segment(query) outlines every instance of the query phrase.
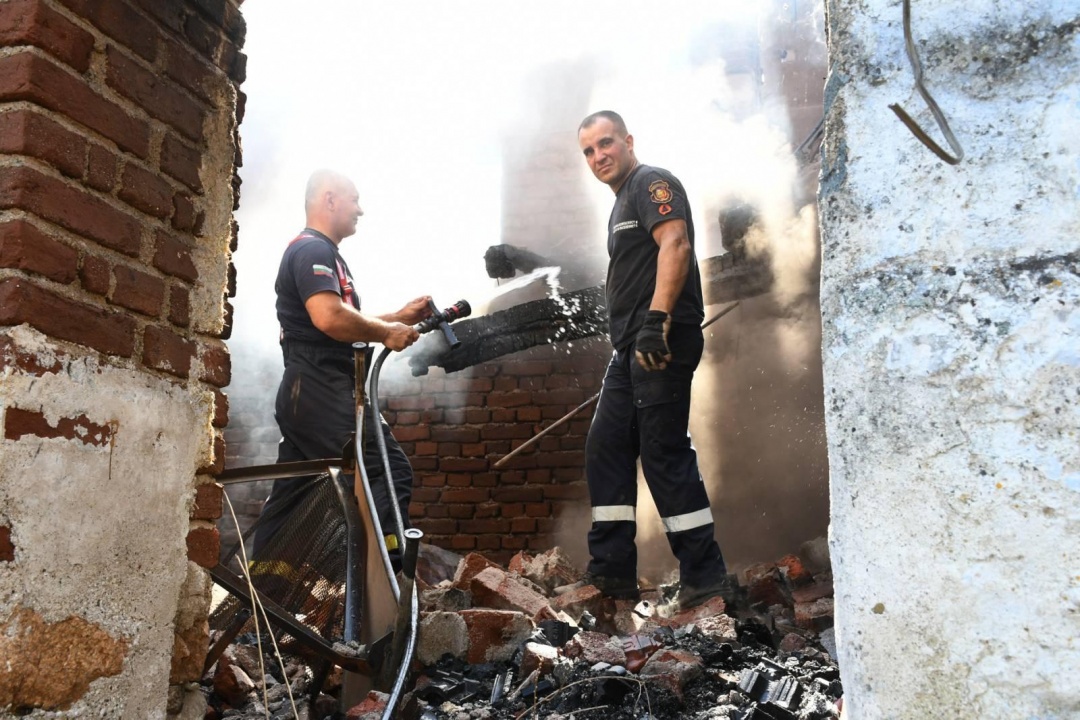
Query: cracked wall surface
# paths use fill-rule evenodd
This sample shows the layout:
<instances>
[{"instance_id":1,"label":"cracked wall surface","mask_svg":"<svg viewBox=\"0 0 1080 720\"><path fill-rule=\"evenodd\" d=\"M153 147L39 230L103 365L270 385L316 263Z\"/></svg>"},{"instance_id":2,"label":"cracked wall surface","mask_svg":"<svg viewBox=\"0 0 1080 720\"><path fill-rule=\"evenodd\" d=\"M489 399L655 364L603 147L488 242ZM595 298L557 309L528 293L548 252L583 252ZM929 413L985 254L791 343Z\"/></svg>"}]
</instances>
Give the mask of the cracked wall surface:
<instances>
[{"instance_id":1,"label":"cracked wall surface","mask_svg":"<svg viewBox=\"0 0 1080 720\"><path fill-rule=\"evenodd\" d=\"M1080 16L1075 3L1053 0L1030 3L912 3L912 34L924 64L926 85L947 117L967 156L955 168L934 157L888 110L898 102L942 145L942 135L913 87L912 70L904 51L901 3L883 0L828 2L830 73L826 88L827 120L821 178L823 350L832 511L830 538L836 583L836 617L847 712L851 718L1004 717L1066 718L1080 715L1080 498L1080 138Z\"/></svg>"}]
</instances>

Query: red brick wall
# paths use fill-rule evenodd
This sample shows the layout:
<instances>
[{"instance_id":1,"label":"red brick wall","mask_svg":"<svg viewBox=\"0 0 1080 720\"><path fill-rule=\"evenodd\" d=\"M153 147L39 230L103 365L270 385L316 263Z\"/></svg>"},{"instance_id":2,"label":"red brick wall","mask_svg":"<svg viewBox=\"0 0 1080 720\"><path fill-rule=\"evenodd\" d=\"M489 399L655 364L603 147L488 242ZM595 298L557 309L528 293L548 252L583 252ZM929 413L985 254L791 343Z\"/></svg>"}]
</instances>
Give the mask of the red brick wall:
<instances>
[{"instance_id":1,"label":"red brick wall","mask_svg":"<svg viewBox=\"0 0 1080 720\"><path fill-rule=\"evenodd\" d=\"M221 111L221 80L238 85L244 77L243 24L236 6L224 0L197 2L54 0L11 0L0 4L0 46L11 49L0 60L0 142L5 165L0 180L0 325L28 324L52 338L131 363L148 372L207 384L214 389L218 405L213 426L224 428L228 404L219 389L230 382L229 354L221 340L228 328L192 326L193 297L203 280L195 260L206 214L201 166L210 146L203 127L209 114Z\"/></svg>"},{"instance_id":2,"label":"red brick wall","mask_svg":"<svg viewBox=\"0 0 1080 720\"><path fill-rule=\"evenodd\" d=\"M221 496L211 477L225 461L222 431L228 420L227 400L221 390L230 380L230 356L222 340L228 336L227 243L236 244L230 212L237 205L240 155L236 129L242 114L245 59L241 52L245 31L238 0L7 0L0 3L0 193L0 328L27 324L47 337L68 357L90 356L106 363L167 379L199 398L210 392L215 400L210 424L190 431L212 433L213 456L191 478L195 501L188 540L189 558L204 566L216 563L218 536L212 520L220 514ZM9 421L26 420L11 432L67 437L63 420L56 428L14 408L20 399L10 399ZM18 373L39 373L38 360L12 350L0 353L0 365ZM196 679L199 669L194 665L174 673L174 681ZM0 528L6 543L11 544L8 528ZM72 432L84 430L73 417Z\"/></svg>"},{"instance_id":3,"label":"red brick wall","mask_svg":"<svg viewBox=\"0 0 1080 720\"><path fill-rule=\"evenodd\" d=\"M585 439L593 412L590 407L497 470L494 463L598 392L610 350L603 341L565 346L541 347L449 375L432 373L429 377L381 381L380 397L386 418L413 464L416 482L410 514L414 525L425 532L425 540L456 551L479 550L495 561L507 562L519 549L544 550L554 546L555 524L566 505L587 502L584 468Z\"/></svg>"}]
</instances>

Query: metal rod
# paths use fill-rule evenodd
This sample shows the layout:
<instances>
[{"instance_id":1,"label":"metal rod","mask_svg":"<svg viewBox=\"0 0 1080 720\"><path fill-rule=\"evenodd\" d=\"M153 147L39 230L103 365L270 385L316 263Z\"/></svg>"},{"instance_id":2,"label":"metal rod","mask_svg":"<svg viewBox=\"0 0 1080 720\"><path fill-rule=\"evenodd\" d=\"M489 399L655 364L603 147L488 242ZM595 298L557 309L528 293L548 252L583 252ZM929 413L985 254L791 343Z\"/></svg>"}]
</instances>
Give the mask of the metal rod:
<instances>
[{"instance_id":1,"label":"metal rod","mask_svg":"<svg viewBox=\"0 0 1080 720\"><path fill-rule=\"evenodd\" d=\"M704 329L729 313L739 306L741 302L736 301L716 314L701 325L701 329Z\"/></svg>"},{"instance_id":2,"label":"metal rod","mask_svg":"<svg viewBox=\"0 0 1080 720\"><path fill-rule=\"evenodd\" d=\"M911 13L910 0L903 0L903 26L906 52L913 71L916 89L923 98L955 156L950 155L931 138L898 103L890 104L889 107L912 133L921 142L939 158L950 165L957 165L964 157L964 150L953 133L944 114L925 86L923 80L923 69L911 31Z\"/></svg>"},{"instance_id":3,"label":"metal rod","mask_svg":"<svg viewBox=\"0 0 1080 720\"><path fill-rule=\"evenodd\" d=\"M363 592L365 580L363 562L366 548L365 537L360 528L362 522L352 482L346 483L338 469L331 469L331 481L336 492L343 511L346 526L345 611L343 633L345 641L358 641L360 636L359 630L363 608Z\"/></svg>"},{"instance_id":4,"label":"metal rod","mask_svg":"<svg viewBox=\"0 0 1080 720\"><path fill-rule=\"evenodd\" d=\"M322 637L299 621L288 611L270 599L260 594L260 601L267 615L287 632L316 654L337 664L345 669L363 673L370 673L371 669L368 658L367 647L361 647L356 656L340 654ZM220 566L216 566L208 571L216 583L233 595L251 603L251 596L247 584Z\"/></svg>"},{"instance_id":5,"label":"metal rod","mask_svg":"<svg viewBox=\"0 0 1080 720\"><path fill-rule=\"evenodd\" d=\"M596 402L600 396L598 392L565 415L494 463L493 468L499 468L515 456L536 444L540 440L555 429L561 426ZM740 303L736 301L702 324L700 328L704 329L735 309Z\"/></svg>"},{"instance_id":6,"label":"metal rod","mask_svg":"<svg viewBox=\"0 0 1080 720\"><path fill-rule=\"evenodd\" d=\"M539 442L542 438L554 430L567 422L575 416L596 402L599 397L600 393L596 393L571 411L531 438L496 462L492 467L499 468L512 458Z\"/></svg>"},{"instance_id":7,"label":"metal rod","mask_svg":"<svg viewBox=\"0 0 1080 720\"><path fill-rule=\"evenodd\" d=\"M262 480L299 477L311 475L316 476L328 472L328 467L339 467L347 471L352 471L352 463L347 459L339 458L311 460L227 469L222 471L214 480L225 485Z\"/></svg>"}]
</instances>

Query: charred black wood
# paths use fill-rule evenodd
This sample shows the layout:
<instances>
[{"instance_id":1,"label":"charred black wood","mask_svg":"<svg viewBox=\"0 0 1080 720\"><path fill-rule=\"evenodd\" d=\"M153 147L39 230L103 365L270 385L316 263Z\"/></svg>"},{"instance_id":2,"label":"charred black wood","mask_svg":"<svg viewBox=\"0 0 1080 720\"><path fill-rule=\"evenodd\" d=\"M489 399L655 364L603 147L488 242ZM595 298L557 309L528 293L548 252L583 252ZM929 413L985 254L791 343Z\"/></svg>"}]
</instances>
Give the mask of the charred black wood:
<instances>
[{"instance_id":1,"label":"charred black wood","mask_svg":"<svg viewBox=\"0 0 1080 720\"><path fill-rule=\"evenodd\" d=\"M451 351L443 336L431 334L423 336L410 355L409 362L413 375L425 375L432 366L453 372L539 345L569 341L598 335L608 332L603 287L594 287L562 294L559 298L533 301L485 316L459 321L453 325L461 346Z\"/></svg>"},{"instance_id":2,"label":"charred black wood","mask_svg":"<svg viewBox=\"0 0 1080 720\"><path fill-rule=\"evenodd\" d=\"M486 270L489 277L498 279L513 278L517 272L529 273L541 267L551 267L559 264L531 251L511 245L501 244L488 247L484 257Z\"/></svg>"},{"instance_id":3,"label":"charred black wood","mask_svg":"<svg viewBox=\"0 0 1080 720\"><path fill-rule=\"evenodd\" d=\"M753 259L743 256L741 259L732 252L702 260L701 269L704 301L707 305L727 303L763 294L770 291L775 280L767 258L757 258Z\"/></svg>"}]
</instances>

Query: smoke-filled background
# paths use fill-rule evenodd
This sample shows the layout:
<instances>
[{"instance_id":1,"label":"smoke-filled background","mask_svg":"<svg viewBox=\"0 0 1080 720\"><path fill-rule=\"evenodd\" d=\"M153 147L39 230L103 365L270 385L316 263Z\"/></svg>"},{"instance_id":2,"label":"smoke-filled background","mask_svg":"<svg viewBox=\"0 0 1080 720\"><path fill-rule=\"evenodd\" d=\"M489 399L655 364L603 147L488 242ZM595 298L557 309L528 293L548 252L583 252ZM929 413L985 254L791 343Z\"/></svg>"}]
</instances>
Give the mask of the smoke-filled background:
<instances>
[{"instance_id":1,"label":"smoke-filled background","mask_svg":"<svg viewBox=\"0 0 1080 720\"><path fill-rule=\"evenodd\" d=\"M272 414L273 386L281 369L273 283L283 246L303 227L302 191L312 169L332 167L355 179L365 215L341 249L356 278L366 312L390 311L419 294L431 294L441 306L466 296L477 308L504 290L484 272L483 251L501 242L521 246L555 261L564 290L602 282L611 191L591 177L576 145L576 123L594 109L615 109L627 120L640 161L668 168L681 178L691 197L700 260L735 251L746 263L768 264L774 281L771 292L742 299L739 308L706 331L706 355L697 377L691 428L716 512L721 543L732 565L773 558L824 532L828 518L817 296L818 245L813 201L815 166L794 154L820 119L824 58L820 3L772 2L612 2L520 4L482 0L465 4L427 2L359 3L348 0L261 0L246 7L248 68L246 114L241 128L244 156L234 333L233 423ZM643 571L672 565L644 489L640 511ZM738 203L754 208L755 222L737 248L725 247L717 215ZM583 547L588 508L567 519L560 541L572 549ZM249 459L270 462L274 456L248 452ZM268 430L262 448L277 440ZM706 307L707 317L725 305Z\"/></svg>"}]
</instances>

